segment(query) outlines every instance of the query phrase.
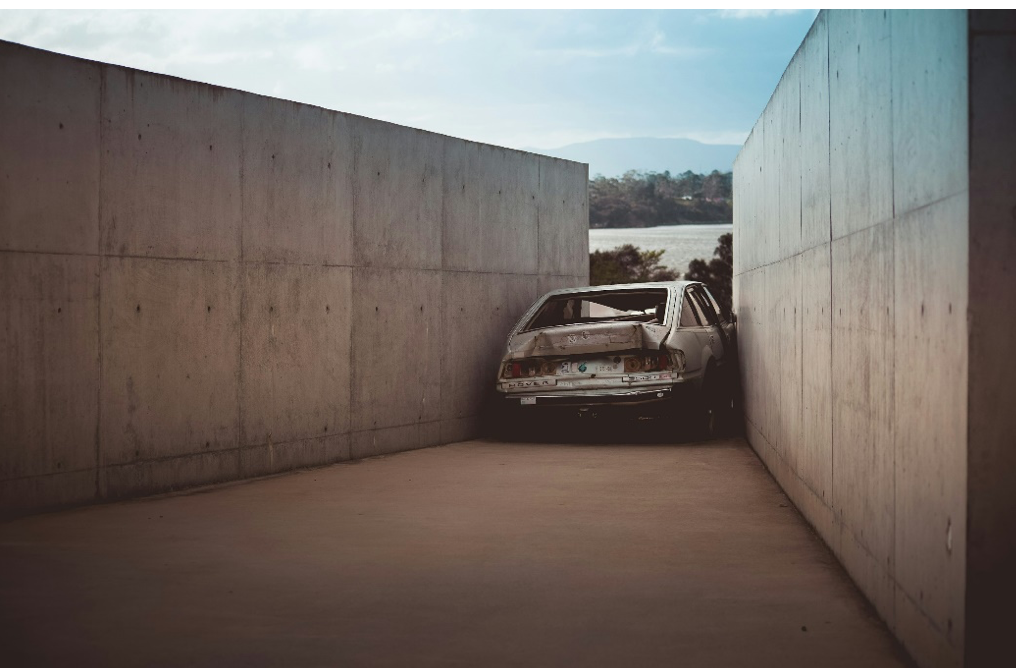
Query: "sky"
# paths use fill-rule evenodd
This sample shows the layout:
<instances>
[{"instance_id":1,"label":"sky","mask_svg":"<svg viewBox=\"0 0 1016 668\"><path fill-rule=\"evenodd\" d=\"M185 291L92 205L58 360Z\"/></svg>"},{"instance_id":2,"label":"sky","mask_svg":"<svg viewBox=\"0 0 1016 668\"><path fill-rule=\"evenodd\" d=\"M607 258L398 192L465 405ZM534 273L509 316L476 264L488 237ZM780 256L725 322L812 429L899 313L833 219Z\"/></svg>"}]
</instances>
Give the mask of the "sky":
<instances>
[{"instance_id":1,"label":"sky","mask_svg":"<svg viewBox=\"0 0 1016 668\"><path fill-rule=\"evenodd\" d=\"M594 139L624 137L686 137L709 143L742 143L766 104L783 71L813 22L816 10L528 11L112 11L0 11L0 38L63 53L302 102L477 141L515 148L553 148Z\"/></svg>"}]
</instances>

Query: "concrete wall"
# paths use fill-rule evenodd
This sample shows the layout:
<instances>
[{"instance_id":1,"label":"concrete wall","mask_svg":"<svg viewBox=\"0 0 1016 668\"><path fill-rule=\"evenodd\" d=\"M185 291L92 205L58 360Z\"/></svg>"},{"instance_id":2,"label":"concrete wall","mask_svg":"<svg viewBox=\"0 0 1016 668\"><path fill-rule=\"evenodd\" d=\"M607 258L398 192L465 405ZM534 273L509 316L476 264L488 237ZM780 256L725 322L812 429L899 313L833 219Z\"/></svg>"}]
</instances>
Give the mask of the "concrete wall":
<instances>
[{"instance_id":1,"label":"concrete wall","mask_svg":"<svg viewBox=\"0 0 1016 668\"><path fill-rule=\"evenodd\" d=\"M469 142L318 108L0 43L0 510L13 511L157 492L455 441L478 434L481 404L493 380L506 331L537 296L552 288L585 284L588 277L587 166Z\"/></svg>"},{"instance_id":2,"label":"concrete wall","mask_svg":"<svg viewBox=\"0 0 1016 668\"><path fill-rule=\"evenodd\" d=\"M793 59L734 165L735 301L739 328L748 438L767 466L831 548L909 652L922 666L959 665L964 659L967 551L968 377L972 356L968 356L969 256L968 24L966 11L822 11Z\"/></svg>"}]
</instances>

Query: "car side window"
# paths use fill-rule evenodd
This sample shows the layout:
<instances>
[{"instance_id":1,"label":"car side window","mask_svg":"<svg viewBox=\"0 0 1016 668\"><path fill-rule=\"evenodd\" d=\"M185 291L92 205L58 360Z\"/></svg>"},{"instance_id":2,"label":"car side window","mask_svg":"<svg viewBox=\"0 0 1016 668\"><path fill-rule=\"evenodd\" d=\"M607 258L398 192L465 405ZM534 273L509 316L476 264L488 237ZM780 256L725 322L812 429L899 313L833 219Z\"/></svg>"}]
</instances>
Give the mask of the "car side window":
<instances>
[{"instance_id":1,"label":"car side window","mask_svg":"<svg viewBox=\"0 0 1016 668\"><path fill-rule=\"evenodd\" d=\"M686 290L683 296L682 303L682 308L680 322L680 327L696 327L701 326L701 322L700 317L693 304L689 291Z\"/></svg>"},{"instance_id":2,"label":"car side window","mask_svg":"<svg viewBox=\"0 0 1016 668\"><path fill-rule=\"evenodd\" d=\"M729 321L729 316L722 307L721 307L708 289L704 288L702 291L705 296L706 297L721 321Z\"/></svg>"},{"instance_id":3,"label":"car side window","mask_svg":"<svg viewBox=\"0 0 1016 668\"><path fill-rule=\"evenodd\" d=\"M689 292L692 292L695 303L700 308L705 319L704 321L713 326L718 324L718 318L716 312L708 299L704 296L703 291L697 288L691 288Z\"/></svg>"}]
</instances>

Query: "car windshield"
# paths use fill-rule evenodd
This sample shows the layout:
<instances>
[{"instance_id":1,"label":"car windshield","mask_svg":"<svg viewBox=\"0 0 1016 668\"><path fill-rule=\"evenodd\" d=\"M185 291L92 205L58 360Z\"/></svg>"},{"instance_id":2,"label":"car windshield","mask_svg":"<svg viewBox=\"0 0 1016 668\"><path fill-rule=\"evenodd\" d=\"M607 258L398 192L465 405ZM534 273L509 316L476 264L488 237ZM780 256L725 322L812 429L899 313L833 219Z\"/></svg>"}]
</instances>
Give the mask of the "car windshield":
<instances>
[{"instance_id":1,"label":"car windshield","mask_svg":"<svg viewBox=\"0 0 1016 668\"><path fill-rule=\"evenodd\" d=\"M553 296L545 302L525 327L526 331L556 326L614 321L634 321L656 323L664 323L668 291L664 289L603 291L584 293L576 293Z\"/></svg>"}]
</instances>

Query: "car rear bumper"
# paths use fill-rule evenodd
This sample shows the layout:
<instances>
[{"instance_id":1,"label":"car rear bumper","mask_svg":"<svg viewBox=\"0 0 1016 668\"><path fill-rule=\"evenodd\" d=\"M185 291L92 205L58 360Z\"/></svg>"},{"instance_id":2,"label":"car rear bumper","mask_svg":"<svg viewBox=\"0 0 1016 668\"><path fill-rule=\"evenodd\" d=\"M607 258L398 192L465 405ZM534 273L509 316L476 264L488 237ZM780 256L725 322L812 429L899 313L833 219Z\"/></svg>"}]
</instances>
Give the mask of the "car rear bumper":
<instances>
[{"instance_id":1,"label":"car rear bumper","mask_svg":"<svg viewBox=\"0 0 1016 668\"><path fill-rule=\"evenodd\" d=\"M572 406L614 404L637 404L651 402L664 401L673 395L673 387L662 387L658 388L621 391L590 391L580 392L532 394L522 395L506 395L504 400L515 405Z\"/></svg>"}]
</instances>

